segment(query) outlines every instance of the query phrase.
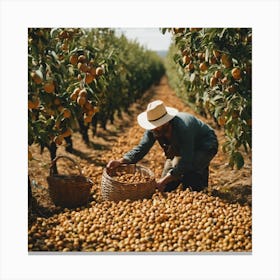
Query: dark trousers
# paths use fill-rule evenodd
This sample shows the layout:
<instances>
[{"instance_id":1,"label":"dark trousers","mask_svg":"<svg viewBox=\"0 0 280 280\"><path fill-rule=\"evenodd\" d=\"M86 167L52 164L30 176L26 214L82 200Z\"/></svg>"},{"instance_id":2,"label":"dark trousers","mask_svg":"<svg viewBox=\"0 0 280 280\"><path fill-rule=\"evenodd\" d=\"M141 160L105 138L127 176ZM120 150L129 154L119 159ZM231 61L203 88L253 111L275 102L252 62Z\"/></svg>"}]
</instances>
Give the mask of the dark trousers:
<instances>
[{"instance_id":1,"label":"dark trousers","mask_svg":"<svg viewBox=\"0 0 280 280\"><path fill-rule=\"evenodd\" d=\"M193 169L185 172L184 176L180 180L174 181L167 184L164 191L169 192L177 188L180 183L184 184L183 185L183 189L189 188L195 191L200 191L208 186L209 170L209 165L211 160L213 159L217 152L217 144L216 147L212 147L209 149L202 149L195 151L193 163ZM180 157L177 156L172 159L168 159L166 160L162 174L162 178L173 168L179 163Z\"/></svg>"}]
</instances>

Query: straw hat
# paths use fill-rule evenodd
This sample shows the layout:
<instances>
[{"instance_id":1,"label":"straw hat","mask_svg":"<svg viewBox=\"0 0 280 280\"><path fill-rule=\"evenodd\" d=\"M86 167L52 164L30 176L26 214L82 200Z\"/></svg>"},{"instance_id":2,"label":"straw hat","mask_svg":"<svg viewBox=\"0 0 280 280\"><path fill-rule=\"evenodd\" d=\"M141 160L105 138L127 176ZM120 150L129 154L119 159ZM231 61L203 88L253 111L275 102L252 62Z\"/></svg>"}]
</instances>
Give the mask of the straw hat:
<instances>
[{"instance_id":1,"label":"straw hat","mask_svg":"<svg viewBox=\"0 0 280 280\"><path fill-rule=\"evenodd\" d=\"M175 117L178 111L177 109L165 106L163 102L159 100L157 100L148 104L146 111L139 114L137 118L139 125L145 129L149 130L154 129L161 126L169 121Z\"/></svg>"}]
</instances>

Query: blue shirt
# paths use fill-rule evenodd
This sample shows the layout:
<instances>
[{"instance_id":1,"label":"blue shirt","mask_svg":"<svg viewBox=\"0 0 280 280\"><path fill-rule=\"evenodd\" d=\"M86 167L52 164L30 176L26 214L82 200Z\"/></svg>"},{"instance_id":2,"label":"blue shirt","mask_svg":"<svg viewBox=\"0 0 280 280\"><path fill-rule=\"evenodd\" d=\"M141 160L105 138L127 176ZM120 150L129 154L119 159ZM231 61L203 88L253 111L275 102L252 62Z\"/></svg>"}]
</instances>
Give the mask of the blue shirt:
<instances>
[{"instance_id":1,"label":"blue shirt","mask_svg":"<svg viewBox=\"0 0 280 280\"><path fill-rule=\"evenodd\" d=\"M180 158L178 165L173 168L170 172L170 174L176 177L181 177L184 173L193 169L193 160L195 151L202 149L208 150L211 149L217 149L217 138L212 128L191 114L183 112L179 112L170 122L172 127L172 136L169 144L173 148L174 156L179 156ZM151 130L146 130L139 144L123 156L129 163L136 163L144 157L149 151L157 140L156 138Z\"/></svg>"}]
</instances>

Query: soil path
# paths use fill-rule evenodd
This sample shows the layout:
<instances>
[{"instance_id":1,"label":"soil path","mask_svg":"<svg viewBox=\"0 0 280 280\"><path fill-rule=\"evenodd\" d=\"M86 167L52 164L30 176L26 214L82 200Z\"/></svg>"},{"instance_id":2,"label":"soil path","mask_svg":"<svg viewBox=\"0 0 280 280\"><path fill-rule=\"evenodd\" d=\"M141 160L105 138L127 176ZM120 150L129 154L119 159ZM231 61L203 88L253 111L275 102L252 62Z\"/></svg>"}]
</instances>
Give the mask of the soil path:
<instances>
[{"instance_id":1,"label":"soil path","mask_svg":"<svg viewBox=\"0 0 280 280\"><path fill-rule=\"evenodd\" d=\"M146 92L143 98L129 108L129 113L123 114L121 118L116 119L113 124L108 124L106 131L98 127L96 135L93 135L91 130L89 130L90 145L86 145L83 141L81 135L77 132L72 136L73 141L74 151L72 154L66 152L63 145L58 148L57 155L66 155L75 159L80 165L85 176L91 178L94 183L92 190L92 197L96 202L101 201L100 183L103 169L110 159L120 158L126 152L139 142L144 131L137 123L136 118L138 114L145 110L148 102L158 99L163 100L167 106L175 107L181 111L185 111L194 114L214 128L218 137L220 145L218 153L212 161L210 167L209 187L204 191L212 195L218 196L228 202L233 203L237 202L251 206L252 200L251 192L252 186L252 172L251 155L245 155L245 166L240 170L234 170L229 167L227 155L222 152L222 144L225 140L223 131L216 127L213 122L200 116L178 98L173 90L169 86L167 77L163 77L159 84L153 87ZM30 149L35 159L29 162L29 166L28 173L32 182L32 191L40 206L50 209L56 209L52 203L48 195L46 178L49 174L50 162L49 152L46 149L41 155L39 147L33 145ZM162 151L157 143L140 163L147 166L155 173L157 178L159 178L164 164L164 156ZM71 162L61 159L58 163L58 172L61 174L68 174L72 170Z\"/></svg>"}]
</instances>

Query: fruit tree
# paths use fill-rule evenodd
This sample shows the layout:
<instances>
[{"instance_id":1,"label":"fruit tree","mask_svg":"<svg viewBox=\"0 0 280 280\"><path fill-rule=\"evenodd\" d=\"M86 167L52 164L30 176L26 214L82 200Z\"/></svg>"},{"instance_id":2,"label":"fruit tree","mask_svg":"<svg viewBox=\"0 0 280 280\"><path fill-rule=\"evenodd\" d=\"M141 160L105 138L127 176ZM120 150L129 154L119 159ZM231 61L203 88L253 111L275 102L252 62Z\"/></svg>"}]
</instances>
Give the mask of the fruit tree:
<instances>
[{"instance_id":1,"label":"fruit tree","mask_svg":"<svg viewBox=\"0 0 280 280\"><path fill-rule=\"evenodd\" d=\"M239 170L244 164L243 150L247 153L251 151L252 129L252 30L249 28L161 28L162 33L172 32L173 36L173 43L170 48L166 65L168 77L172 86L179 95L197 111L204 116L214 118L218 125L224 129L226 137L226 141L223 145L223 150L229 154L229 163L231 167L236 166Z\"/></svg>"}]
</instances>

